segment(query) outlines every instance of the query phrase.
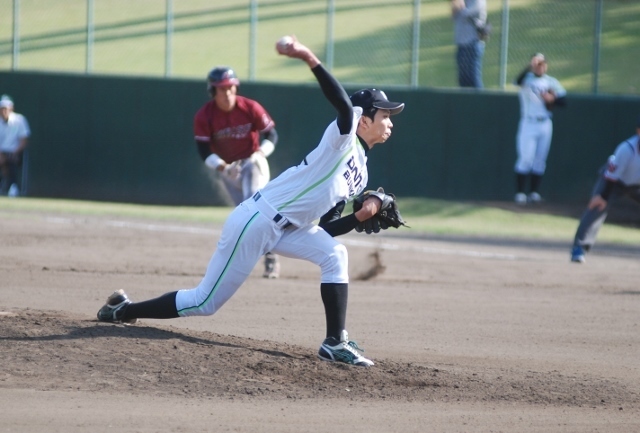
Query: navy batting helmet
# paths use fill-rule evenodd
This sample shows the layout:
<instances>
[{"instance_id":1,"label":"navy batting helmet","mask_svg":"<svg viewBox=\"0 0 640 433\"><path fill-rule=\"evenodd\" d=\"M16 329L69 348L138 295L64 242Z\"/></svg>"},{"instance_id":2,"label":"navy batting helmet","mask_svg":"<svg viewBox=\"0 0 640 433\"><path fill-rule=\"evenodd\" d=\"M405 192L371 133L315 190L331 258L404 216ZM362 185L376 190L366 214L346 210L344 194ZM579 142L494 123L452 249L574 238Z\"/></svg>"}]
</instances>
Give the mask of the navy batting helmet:
<instances>
[{"instance_id":1,"label":"navy batting helmet","mask_svg":"<svg viewBox=\"0 0 640 433\"><path fill-rule=\"evenodd\" d=\"M215 95L215 88L221 86L240 85L240 82L234 70L228 67L224 66L220 66L215 68L210 71L207 77L208 83L207 89L211 95Z\"/></svg>"}]
</instances>

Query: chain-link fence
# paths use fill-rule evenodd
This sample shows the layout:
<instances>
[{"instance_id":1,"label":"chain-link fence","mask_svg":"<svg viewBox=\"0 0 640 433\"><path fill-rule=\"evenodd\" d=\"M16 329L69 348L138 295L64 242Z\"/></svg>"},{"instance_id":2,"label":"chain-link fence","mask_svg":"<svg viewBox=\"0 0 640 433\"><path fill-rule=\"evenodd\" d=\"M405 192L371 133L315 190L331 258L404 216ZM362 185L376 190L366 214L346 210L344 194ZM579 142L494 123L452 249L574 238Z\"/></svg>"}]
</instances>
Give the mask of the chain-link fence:
<instances>
[{"instance_id":1,"label":"chain-link fence","mask_svg":"<svg viewBox=\"0 0 640 433\"><path fill-rule=\"evenodd\" d=\"M450 0L56 0L0 0L0 70L38 70L203 79L211 68L217 65L231 65L243 80L267 82L307 82L313 79L303 63L276 56L274 42L284 34L294 34L313 49L338 78L345 84L426 87L457 87L457 77ZM640 20L640 0L487 0L489 20L494 28L483 58L484 84L487 89L507 89L535 51L545 53L549 62L549 74L557 77L569 91L589 93L640 94L640 35L637 24Z\"/></svg>"}]
</instances>

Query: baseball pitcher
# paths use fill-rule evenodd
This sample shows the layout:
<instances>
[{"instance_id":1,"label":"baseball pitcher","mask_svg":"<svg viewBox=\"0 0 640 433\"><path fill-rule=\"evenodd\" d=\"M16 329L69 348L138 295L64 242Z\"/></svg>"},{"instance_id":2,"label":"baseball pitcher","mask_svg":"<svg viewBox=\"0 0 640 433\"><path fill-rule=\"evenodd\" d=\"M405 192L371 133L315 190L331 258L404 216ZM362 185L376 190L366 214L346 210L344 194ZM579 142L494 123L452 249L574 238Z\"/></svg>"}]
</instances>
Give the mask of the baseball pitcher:
<instances>
[{"instance_id":1,"label":"baseball pitcher","mask_svg":"<svg viewBox=\"0 0 640 433\"><path fill-rule=\"evenodd\" d=\"M260 257L268 251L314 263L320 269L320 294L325 309L326 333L317 354L321 360L367 367L375 364L363 356L357 344L350 339L345 327L348 295L348 251L334 236L343 230L353 230L359 223L379 215L383 217L393 213L394 197L388 197L381 191L369 194L353 213L336 221L331 233L314 223L331 209L352 200L363 192L368 181L367 156L374 146L388 141L393 127L391 117L404 110L404 103L390 101L380 89L362 89L349 97L340 83L324 67L316 55L293 37L288 37L276 47L281 55L301 60L308 65L326 98L336 111L337 117L329 123L318 145L297 165L289 168L235 208L225 223L218 243L201 282L192 289L175 291L147 301L132 303L122 289L114 292L97 314L99 321L133 324L138 318L173 318L214 314L231 298L244 282Z\"/></svg>"}]
</instances>

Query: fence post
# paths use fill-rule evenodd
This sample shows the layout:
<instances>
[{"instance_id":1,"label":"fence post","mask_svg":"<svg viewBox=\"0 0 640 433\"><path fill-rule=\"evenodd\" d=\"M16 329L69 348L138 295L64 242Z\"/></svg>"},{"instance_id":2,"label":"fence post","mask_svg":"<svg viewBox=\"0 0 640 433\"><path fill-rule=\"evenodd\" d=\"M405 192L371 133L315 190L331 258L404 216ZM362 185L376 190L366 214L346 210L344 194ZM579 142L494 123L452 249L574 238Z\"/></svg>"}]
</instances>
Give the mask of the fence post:
<instances>
[{"instance_id":1,"label":"fence post","mask_svg":"<svg viewBox=\"0 0 640 433\"><path fill-rule=\"evenodd\" d=\"M256 44L257 38L258 16L258 0L251 0L250 11L250 36L249 59L249 81L255 81L256 77Z\"/></svg>"},{"instance_id":2,"label":"fence post","mask_svg":"<svg viewBox=\"0 0 640 433\"><path fill-rule=\"evenodd\" d=\"M421 0L414 0L413 17L413 39L412 44L411 77L411 87L416 88L418 87L419 73L419 61L420 39L420 6Z\"/></svg>"},{"instance_id":3,"label":"fence post","mask_svg":"<svg viewBox=\"0 0 640 433\"><path fill-rule=\"evenodd\" d=\"M508 57L508 46L509 24L509 5L508 0L503 0L501 27L500 61L500 89L504 90L506 86L507 67Z\"/></svg>"},{"instance_id":4,"label":"fence post","mask_svg":"<svg viewBox=\"0 0 640 433\"><path fill-rule=\"evenodd\" d=\"M172 0L166 0L166 8L165 43L165 77L170 77L172 73L171 69L172 61L172 47L173 25L173 5Z\"/></svg>"},{"instance_id":5,"label":"fence post","mask_svg":"<svg viewBox=\"0 0 640 433\"><path fill-rule=\"evenodd\" d=\"M19 6L20 0L13 0L13 38L12 45L13 43L12 56L12 69L17 71L19 62Z\"/></svg>"},{"instance_id":6,"label":"fence post","mask_svg":"<svg viewBox=\"0 0 640 433\"><path fill-rule=\"evenodd\" d=\"M326 46L326 57L325 61L327 66L327 71L332 71L334 58L334 29L335 7L335 0L327 0L327 13Z\"/></svg>"},{"instance_id":7,"label":"fence post","mask_svg":"<svg viewBox=\"0 0 640 433\"><path fill-rule=\"evenodd\" d=\"M595 17L594 40L593 67L593 81L592 90L594 94L598 94L598 79L599 73L600 55L602 24L603 0L595 0Z\"/></svg>"},{"instance_id":8,"label":"fence post","mask_svg":"<svg viewBox=\"0 0 640 433\"><path fill-rule=\"evenodd\" d=\"M87 0L87 14L86 18L87 24L86 34L87 32L86 48L85 71L88 75L92 70L93 62L94 35L94 0Z\"/></svg>"}]
</instances>

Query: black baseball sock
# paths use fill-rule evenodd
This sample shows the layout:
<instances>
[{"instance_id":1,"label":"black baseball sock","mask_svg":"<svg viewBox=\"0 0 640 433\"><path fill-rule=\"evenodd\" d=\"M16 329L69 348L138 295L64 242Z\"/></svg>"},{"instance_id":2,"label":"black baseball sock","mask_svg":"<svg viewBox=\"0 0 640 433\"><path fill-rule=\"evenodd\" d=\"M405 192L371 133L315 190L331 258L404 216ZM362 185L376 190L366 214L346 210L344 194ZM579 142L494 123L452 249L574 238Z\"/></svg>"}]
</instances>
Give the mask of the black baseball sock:
<instances>
[{"instance_id":1,"label":"black baseball sock","mask_svg":"<svg viewBox=\"0 0 640 433\"><path fill-rule=\"evenodd\" d=\"M326 322L326 337L333 337L339 340L341 332L345 329L347 304L348 298L348 283L321 283L321 296L325 308Z\"/></svg>"},{"instance_id":2,"label":"black baseball sock","mask_svg":"<svg viewBox=\"0 0 640 433\"><path fill-rule=\"evenodd\" d=\"M538 192L540 184L542 179L542 175L536 174L531 174L531 192Z\"/></svg>"},{"instance_id":3,"label":"black baseball sock","mask_svg":"<svg viewBox=\"0 0 640 433\"><path fill-rule=\"evenodd\" d=\"M524 193L525 189L525 186L528 175L517 173L516 174L516 192L519 193Z\"/></svg>"},{"instance_id":4,"label":"black baseball sock","mask_svg":"<svg viewBox=\"0 0 640 433\"><path fill-rule=\"evenodd\" d=\"M175 300L177 292L171 292L157 298L141 302L129 304L126 308L122 320L126 321L139 318L166 319L175 318L179 317L176 306Z\"/></svg>"}]
</instances>

